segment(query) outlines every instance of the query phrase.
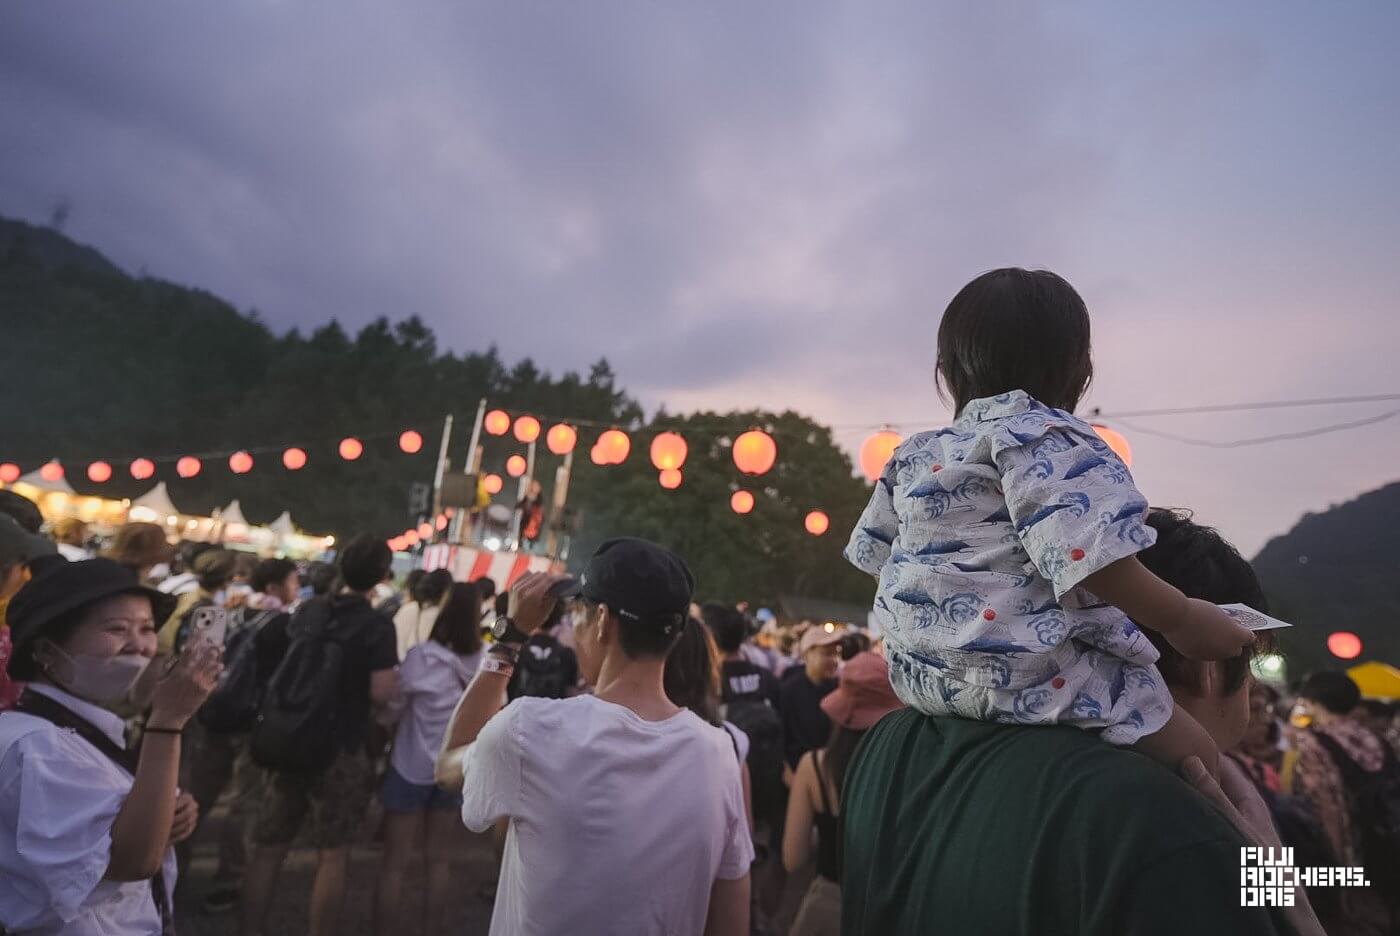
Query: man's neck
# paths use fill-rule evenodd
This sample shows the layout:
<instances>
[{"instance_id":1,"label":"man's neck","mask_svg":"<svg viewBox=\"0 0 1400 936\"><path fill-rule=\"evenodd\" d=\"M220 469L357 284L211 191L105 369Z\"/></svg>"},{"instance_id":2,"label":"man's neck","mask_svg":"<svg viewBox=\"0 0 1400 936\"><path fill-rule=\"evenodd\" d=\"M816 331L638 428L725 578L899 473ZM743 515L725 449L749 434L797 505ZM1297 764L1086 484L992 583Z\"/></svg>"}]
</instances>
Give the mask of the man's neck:
<instances>
[{"instance_id":1,"label":"man's neck","mask_svg":"<svg viewBox=\"0 0 1400 936\"><path fill-rule=\"evenodd\" d=\"M818 668L814 671L814 667L804 667L805 674L811 683L818 685L825 681L825 667Z\"/></svg>"},{"instance_id":2,"label":"man's neck","mask_svg":"<svg viewBox=\"0 0 1400 936\"><path fill-rule=\"evenodd\" d=\"M661 721L673 716L681 710L666 697L663 683L664 659L630 659L620 649L615 649L604 659L594 690L595 697L630 709L645 721Z\"/></svg>"}]
</instances>

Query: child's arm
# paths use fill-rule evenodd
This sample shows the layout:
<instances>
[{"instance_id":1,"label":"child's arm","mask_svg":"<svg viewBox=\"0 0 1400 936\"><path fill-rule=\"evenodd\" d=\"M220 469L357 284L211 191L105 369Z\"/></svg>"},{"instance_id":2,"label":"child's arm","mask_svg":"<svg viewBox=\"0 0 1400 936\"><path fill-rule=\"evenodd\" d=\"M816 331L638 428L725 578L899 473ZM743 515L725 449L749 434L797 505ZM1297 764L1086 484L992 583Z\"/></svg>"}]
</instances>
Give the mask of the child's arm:
<instances>
[{"instance_id":1,"label":"child's arm","mask_svg":"<svg viewBox=\"0 0 1400 936\"><path fill-rule=\"evenodd\" d=\"M1081 584L1099 598L1119 608L1135 622L1159 632L1179 651L1189 658L1211 660L1232 657L1253 642L1253 633L1213 604L1202 600L1189 598L1178 589L1162 580L1142 565L1133 555L1113 562L1085 578Z\"/></svg>"}]
</instances>

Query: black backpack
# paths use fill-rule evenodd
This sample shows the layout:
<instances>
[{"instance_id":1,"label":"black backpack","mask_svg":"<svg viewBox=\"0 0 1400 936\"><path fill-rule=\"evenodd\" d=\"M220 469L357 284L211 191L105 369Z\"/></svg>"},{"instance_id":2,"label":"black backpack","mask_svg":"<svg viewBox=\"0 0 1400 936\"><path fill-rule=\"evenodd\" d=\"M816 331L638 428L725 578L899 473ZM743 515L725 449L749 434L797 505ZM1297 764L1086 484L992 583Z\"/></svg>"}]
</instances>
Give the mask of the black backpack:
<instances>
[{"instance_id":1,"label":"black backpack","mask_svg":"<svg viewBox=\"0 0 1400 936\"><path fill-rule=\"evenodd\" d=\"M784 754L782 721L777 711L761 698L742 698L729 703L725 708L725 718L745 733L751 741L747 761L749 767L753 807L755 819L777 821L785 810L786 797L783 779Z\"/></svg>"},{"instance_id":2,"label":"black backpack","mask_svg":"<svg viewBox=\"0 0 1400 936\"><path fill-rule=\"evenodd\" d=\"M525 644L519 652L510 686L510 698L533 697L561 699L566 697L576 677L576 668L569 666L564 647L552 638L547 641L532 641Z\"/></svg>"},{"instance_id":3,"label":"black backpack","mask_svg":"<svg viewBox=\"0 0 1400 936\"><path fill-rule=\"evenodd\" d=\"M330 766L341 748L339 725L339 689L344 660L344 648L329 634L333 619L329 599L321 598L310 600L294 617L289 626L290 644L286 654L272 675L263 694L249 749L254 762L266 769L281 772L318 772Z\"/></svg>"},{"instance_id":4,"label":"black backpack","mask_svg":"<svg viewBox=\"0 0 1400 936\"><path fill-rule=\"evenodd\" d=\"M231 634L227 639L224 656L226 664L214 689L198 713L199 720L208 730L219 733L230 733L250 730L256 724L267 674L258 672L257 632L283 611L262 611Z\"/></svg>"},{"instance_id":5,"label":"black backpack","mask_svg":"<svg viewBox=\"0 0 1400 936\"><path fill-rule=\"evenodd\" d=\"M1341 774L1344 788L1356 805L1355 817L1362 841L1362 864L1378 892L1391 895L1391 903L1396 899L1393 895L1400 894L1400 766L1390 745L1383 739L1379 739L1384 762L1379 772L1367 772L1349 756L1339 743L1325 733L1319 731L1312 734L1331 755Z\"/></svg>"}]
</instances>

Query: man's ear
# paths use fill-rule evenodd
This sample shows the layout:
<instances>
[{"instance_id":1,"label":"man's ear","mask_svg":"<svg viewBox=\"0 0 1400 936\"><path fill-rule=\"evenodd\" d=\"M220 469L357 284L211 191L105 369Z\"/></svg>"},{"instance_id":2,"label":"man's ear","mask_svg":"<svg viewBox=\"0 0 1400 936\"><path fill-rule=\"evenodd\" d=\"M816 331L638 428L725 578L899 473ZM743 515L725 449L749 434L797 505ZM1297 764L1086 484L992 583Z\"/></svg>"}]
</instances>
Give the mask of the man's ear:
<instances>
[{"instance_id":1,"label":"man's ear","mask_svg":"<svg viewBox=\"0 0 1400 936\"><path fill-rule=\"evenodd\" d=\"M592 624L597 628L598 642L600 646L607 646L615 640L614 626L608 606L601 602L597 607L598 616Z\"/></svg>"}]
</instances>

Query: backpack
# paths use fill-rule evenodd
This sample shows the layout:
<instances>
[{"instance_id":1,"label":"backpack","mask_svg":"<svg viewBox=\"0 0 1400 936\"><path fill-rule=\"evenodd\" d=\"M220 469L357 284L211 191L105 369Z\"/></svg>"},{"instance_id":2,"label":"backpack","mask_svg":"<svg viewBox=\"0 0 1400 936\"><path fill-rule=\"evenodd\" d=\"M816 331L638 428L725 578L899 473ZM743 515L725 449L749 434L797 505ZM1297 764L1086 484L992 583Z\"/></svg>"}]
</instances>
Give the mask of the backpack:
<instances>
[{"instance_id":1,"label":"backpack","mask_svg":"<svg viewBox=\"0 0 1400 936\"><path fill-rule=\"evenodd\" d=\"M250 751L253 761L266 769L282 772L316 772L328 768L341 749L339 725L339 689L344 662L344 648L330 635L332 612L328 599L320 598L308 602L289 623L290 644L286 654L267 683L252 733Z\"/></svg>"},{"instance_id":2,"label":"backpack","mask_svg":"<svg viewBox=\"0 0 1400 936\"><path fill-rule=\"evenodd\" d=\"M551 638L548 642L528 642L521 648L515 666L515 671L510 688L510 698L517 698L522 696L561 699L566 697L569 690L573 688L574 668L569 666L563 646Z\"/></svg>"},{"instance_id":3,"label":"backpack","mask_svg":"<svg viewBox=\"0 0 1400 936\"><path fill-rule=\"evenodd\" d=\"M273 619L281 611L263 611L230 635L225 646L226 665L214 689L198 713L199 720L210 732L225 733L247 731L253 727L257 720L266 675L258 672L257 634L261 627Z\"/></svg>"},{"instance_id":4,"label":"backpack","mask_svg":"<svg viewBox=\"0 0 1400 936\"><path fill-rule=\"evenodd\" d=\"M750 741L747 763L749 767L753 807L756 820L765 819L777 822L785 810L785 788L783 782L784 750L782 721L777 711L765 701L755 698L736 699L725 707L724 718L746 733Z\"/></svg>"},{"instance_id":5,"label":"backpack","mask_svg":"<svg viewBox=\"0 0 1400 936\"><path fill-rule=\"evenodd\" d=\"M1380 738L1383 760L1382 769L1373 773L1366 771L1349 756L1339 743L1322 731L1312 734L1331 755L1341 774L1344 788L1355 803L1357 827L1361 833L1363 866L1379 892L1393 895L1400 892L1400 767L1389 744Z\"/></svg>"}]
</instances>

